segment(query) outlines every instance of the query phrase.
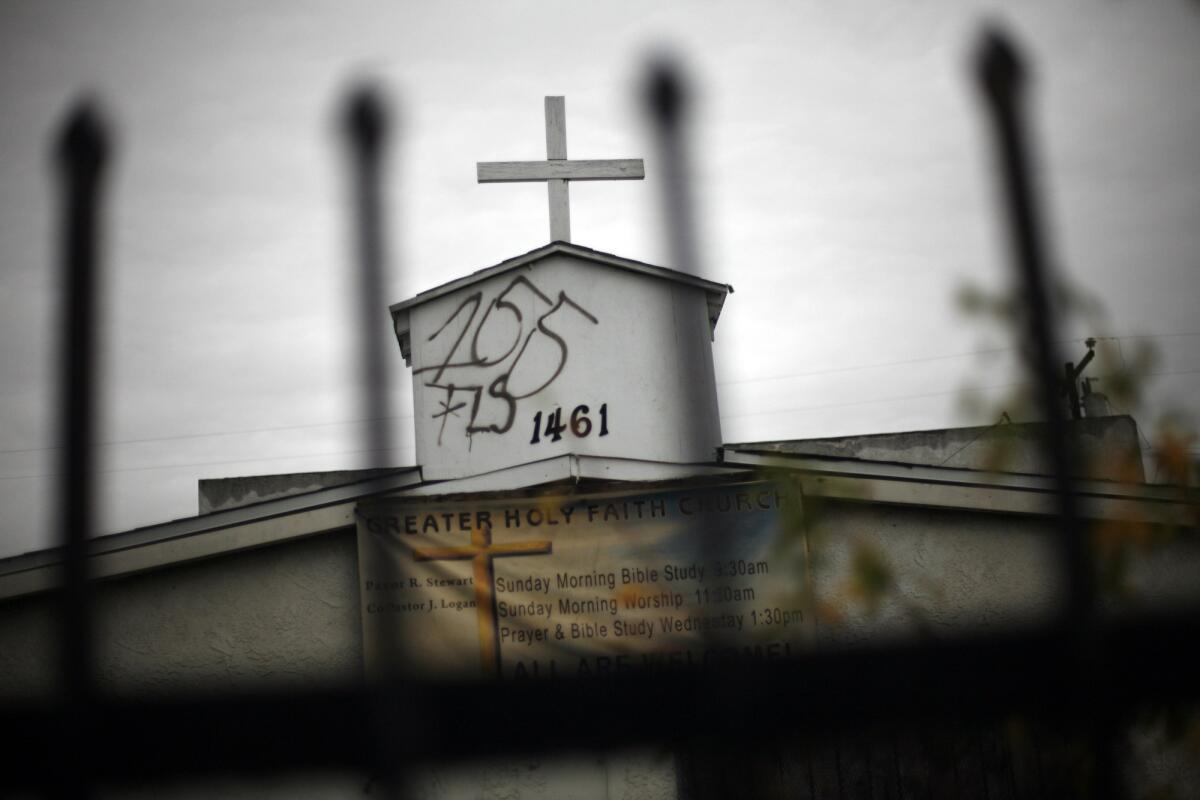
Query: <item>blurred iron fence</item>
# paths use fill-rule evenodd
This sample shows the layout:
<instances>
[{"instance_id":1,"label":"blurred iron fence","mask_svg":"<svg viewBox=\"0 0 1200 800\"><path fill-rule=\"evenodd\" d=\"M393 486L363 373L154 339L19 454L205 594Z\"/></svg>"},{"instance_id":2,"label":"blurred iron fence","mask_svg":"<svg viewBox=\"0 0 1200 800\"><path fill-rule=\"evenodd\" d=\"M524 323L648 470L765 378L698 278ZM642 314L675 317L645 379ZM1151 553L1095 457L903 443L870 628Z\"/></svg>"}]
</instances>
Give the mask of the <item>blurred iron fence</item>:
<instances>
[{"instance_id":1,"label":"blurred iron fence","mask_svg":"<svg viewBox=\"0 0 1200 800\"><path fill-rule=\"evenodd\" d=\"M1041 237L1023 110L1025 79L1021 58L1003 34L990 30L978 47L975 76L987 111L1013 264L1026 314L1023 346L1036 382L1058 505L1053 541L1066 600L1055 620L1035 630L967 635L949 642L915 641L810 653L792 661L613 676L602 681L526 681L501 685L415 680L328 689L140 699L111 697L94 686L88 544L93 531L92 459L96 294L102 280L97 244L111 134L95 106L86 102L71 113L59 138L62 265L66 281L61 369L63 587L60 593L61 667L65 690L57 704L7 702L0 711L9 735L0 782L13 789L76 797L131 783L239 774L271 775L333 768L360 773L395 791L409 766L511 755L661 745L676 751L681 796L896 797L1001 797L1122 796L1128 791L1119 770L1119 741L1136 714L1158 703L1180 708L1196 701L1200 660L1189 644L1200 628L1200 614L1190 611L1099 617L1091 554L1076 506L1069 433L1062 411L1051 275ZM348 98L346 128L357 228L362 337L360 354L368 391L369 450L389 440L379 326L384 255L380 179L388 139L387 116L378 93L365 89ZM683 142L686 98L675 70L659 64L646 92L663 163L669 242L682 270L695 268ZM1018 738L1006 732L1012 724L1024 726Z\"/></svg>"}]
</instances>

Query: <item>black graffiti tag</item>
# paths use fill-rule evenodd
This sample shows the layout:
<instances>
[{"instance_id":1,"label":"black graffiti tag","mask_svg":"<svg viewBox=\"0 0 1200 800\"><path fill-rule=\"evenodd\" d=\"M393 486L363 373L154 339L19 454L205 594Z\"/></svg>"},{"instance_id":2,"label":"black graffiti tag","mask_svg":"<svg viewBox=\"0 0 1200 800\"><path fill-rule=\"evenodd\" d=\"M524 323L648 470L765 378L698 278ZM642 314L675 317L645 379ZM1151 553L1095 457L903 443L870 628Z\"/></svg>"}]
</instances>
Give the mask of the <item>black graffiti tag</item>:
<instances>
[{"instance_id":1,"label":"black graffiti tag","mask_svg":"<svg viewBox=\"0 0 1200 800\"><path fill-rule=\"evenodd\" d=\"M468 436L478 433L506 433L512 426L516 417L518 401L534 396L549 387L563 371L569 355L568 342L554 327L556 315L574 312L594 324L599 324L598 319L563 292L554 299L542 292L525 276L517 276L483 309L483 293L478 291L466 297L426 341L456 336L441 363L415 369L414 374L429 376L423 386L445 392L432 419L442 419L437 442L440 446L448 419L469 407L465 430ZM519 305L513 301L519 293L527 293L534 306L546 305L546 309L527 323ZM533 364L528 356L531 344L538 350L544 343L556 351L548 366L539 360ZM491 321L493 330L504 330L506 321L514 330L511 341L497 341L484 333ZM480 419L489 401L494 401L495 419ZM458 393L467 394L468 400L454 402Z\"/></svg>"}]
</instances>

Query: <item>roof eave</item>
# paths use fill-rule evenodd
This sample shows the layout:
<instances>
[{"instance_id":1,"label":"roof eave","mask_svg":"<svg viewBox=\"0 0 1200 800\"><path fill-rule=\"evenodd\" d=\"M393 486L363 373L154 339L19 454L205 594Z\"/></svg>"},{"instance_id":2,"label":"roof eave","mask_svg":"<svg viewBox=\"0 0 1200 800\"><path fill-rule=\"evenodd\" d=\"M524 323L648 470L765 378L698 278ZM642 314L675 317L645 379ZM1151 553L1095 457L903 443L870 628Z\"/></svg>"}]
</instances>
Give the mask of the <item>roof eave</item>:
<instances>
[{"instance_id":1,"label":"roof eave","mask_svg":"<svg viewBox=\"0 0 1200 800\"><path fill-rule=\"evenodd\" d=\"M475 283L534 263L555 254L566 254L594 262L695 287L707 292L710 326L714 329L726 296L734 291L731 285L711 281L676 270L647 263L563 241L556 241L417 294L413 297L389 306L393 321L398 323L406 311ZM407 331L401 331L397 325L397 336L401 340Z\"/></svg>"}]
</instances>

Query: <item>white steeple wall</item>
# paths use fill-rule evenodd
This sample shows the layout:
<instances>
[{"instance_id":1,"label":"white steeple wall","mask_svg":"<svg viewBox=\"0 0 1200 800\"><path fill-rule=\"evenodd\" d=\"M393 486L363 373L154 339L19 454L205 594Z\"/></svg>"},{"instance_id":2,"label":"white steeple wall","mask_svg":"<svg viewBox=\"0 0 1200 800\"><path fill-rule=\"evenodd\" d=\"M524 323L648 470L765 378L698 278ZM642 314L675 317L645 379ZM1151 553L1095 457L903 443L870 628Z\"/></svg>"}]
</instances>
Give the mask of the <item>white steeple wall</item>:
<instances>
[{"instance_id":1,"label":"white steeple wall","mask_svg":"<svg viewBox=\"0 0 1200 800\"><path fill-rule=\"evenodd\" d=\"M392 308L397 330L413 371L417 461L427 479L461 478L569 453L675 463L712 462L721 440L711 347L714 296L729 288L647 265L643 272L593 260L586 249L554 244L542 256L508 269L489 270L446 291L435 290Z\"/></svg>"}]
</instances>

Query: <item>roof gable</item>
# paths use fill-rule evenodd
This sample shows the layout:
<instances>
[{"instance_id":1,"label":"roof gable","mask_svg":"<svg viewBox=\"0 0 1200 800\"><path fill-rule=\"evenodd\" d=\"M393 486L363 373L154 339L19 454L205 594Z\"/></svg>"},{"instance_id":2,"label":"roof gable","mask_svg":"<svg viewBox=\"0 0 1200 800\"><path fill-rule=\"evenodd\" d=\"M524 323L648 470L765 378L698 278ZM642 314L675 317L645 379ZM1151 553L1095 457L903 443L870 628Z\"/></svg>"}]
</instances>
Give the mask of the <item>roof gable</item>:
<instances>
[{"instance_id":1,"label":"roof gable","mask_svg":"<svg viewBox=\"0 0 1200 800\"><path fill-rule=\"evenodd\" d=\"M666 280L702 289L706 294L710 331L714 332L727 294L734 292L731 285L711 281L676 270L623 257L568 242L556 241L419 293L411 298L391 305L389 309L394 319L403 312L492 277L527 266L556 254L563 254L610 267ZM407 332L396 331L401 341L401 348L407 358L409 348L406 340Z\"/></svg>"}]
</instances>

